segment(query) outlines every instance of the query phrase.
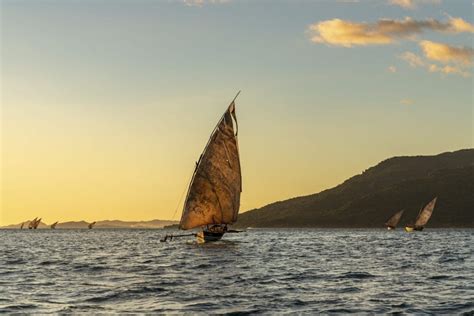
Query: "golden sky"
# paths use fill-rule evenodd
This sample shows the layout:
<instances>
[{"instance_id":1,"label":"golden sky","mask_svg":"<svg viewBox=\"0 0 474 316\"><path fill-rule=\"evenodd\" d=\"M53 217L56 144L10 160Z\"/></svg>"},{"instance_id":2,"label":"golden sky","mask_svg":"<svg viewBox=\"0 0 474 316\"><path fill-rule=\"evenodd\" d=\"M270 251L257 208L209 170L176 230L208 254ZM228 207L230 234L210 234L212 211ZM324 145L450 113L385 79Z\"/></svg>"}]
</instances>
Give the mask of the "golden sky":
<instances>
[{"instance_id":1,"label":"golden sky","mask_svg":"<svg viewBox=\"0 0 474 316\"><path fill-rule=\"evenodd\" d=\"M329 188L391 156L433 154L473 146L472 113L472 3L468 1L309 1L296 4L290 0L271 4L264 2L221 1L113 2L91 0L84 2L2 1L1 6L1 166L0 225L22 222L38 216L48 223L56 221L117 219L128 220L172 219L180 218L183 192L187 187L194 166L214 126L238 90L243 90L236 103L243 179L241 212L295 196L314 193Z\"/></svg>"}]
</instances>

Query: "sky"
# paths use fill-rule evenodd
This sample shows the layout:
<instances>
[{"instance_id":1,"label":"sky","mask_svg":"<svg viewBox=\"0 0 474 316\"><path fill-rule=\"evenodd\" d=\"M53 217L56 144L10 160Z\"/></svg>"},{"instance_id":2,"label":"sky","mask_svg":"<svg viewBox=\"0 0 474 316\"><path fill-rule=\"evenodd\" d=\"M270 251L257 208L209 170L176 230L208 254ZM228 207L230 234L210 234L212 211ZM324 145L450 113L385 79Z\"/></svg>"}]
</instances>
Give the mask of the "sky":
<instances>
[{"instance_id":1,"label":"sky","mask_svg":"<svg viewBox=\"0 0 474 316\"><path fill-rule=\"evenodd\" d=\"M47 223L57 221L118 219L125 220L180 219L182 199L197 160L213 128L238 90L242 91L236 102L243 183L241 212L292 197L315 193L332 187L389 157L407 155L427 155L473 147L473 0L171 0L83 0L0 0L1 183L0 225L18 223L39 216Z\"/></svg>"}]
</instances>

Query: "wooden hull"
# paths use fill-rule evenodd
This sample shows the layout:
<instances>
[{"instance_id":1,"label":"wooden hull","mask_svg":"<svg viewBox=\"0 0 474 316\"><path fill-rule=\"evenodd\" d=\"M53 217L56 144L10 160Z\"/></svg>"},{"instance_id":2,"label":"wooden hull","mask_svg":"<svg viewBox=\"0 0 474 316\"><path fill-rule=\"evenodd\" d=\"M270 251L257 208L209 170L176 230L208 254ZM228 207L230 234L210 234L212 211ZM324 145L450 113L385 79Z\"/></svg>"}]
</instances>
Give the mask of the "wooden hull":
<instances>
[{"instance_id":1,"label":"wooden hull","mask_svg":"<svg viewBox=\"0 0 474 316\"><path fill-rule=\"evenodd\" d=\"M214 242L220 240L224 234L225 233L218 233L203 231L196 233L197 242L200 243Z\"/></svg>"},{"instance_id":2,"label":"wooden hull","mask_svg":"<svg viewBox=\"0 0 474 316\"><path fill-rule=\"evenodd\" d=\"M424 227L422 226L416 227L410 226L406 226L405 228L406 232L422 231Z\"/></svg>"}]
</instances>

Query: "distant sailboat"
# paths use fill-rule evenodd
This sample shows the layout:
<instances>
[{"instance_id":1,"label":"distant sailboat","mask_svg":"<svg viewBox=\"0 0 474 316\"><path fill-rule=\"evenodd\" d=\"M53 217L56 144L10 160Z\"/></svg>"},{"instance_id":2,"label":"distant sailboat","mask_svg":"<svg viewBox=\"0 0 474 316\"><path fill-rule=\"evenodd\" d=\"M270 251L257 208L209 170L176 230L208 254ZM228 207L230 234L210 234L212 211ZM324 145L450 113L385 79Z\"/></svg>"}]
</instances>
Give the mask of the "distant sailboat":
<instances>
[{"instance_id":1,"label":"distant sailboat","mask_svg":"<svg viewBox=\"0 0 474 316\"><path fill-rule=\"evenodd\" d=\"M58 224L58 221L54 223L50 226L52 228L50 229L55 229L57 224Z\"/></svg>"},{"instance_id":2,"label":"distant sailboat","mask_svg":"<svg viewBox=\"0 0 474 316\"><path fill-rule=\"evenodd\" d=\"M399 222L404 212L404 210L401 210L396 213L386 221L385 225L389 231L395 229Z\"/></svg>"},{"instance_id":3,"label":"distant sailboat","mask_svg":"<svg viewBox=\"0 0 474 316\"><path fill-rule=\"evenodd\" d=\"M92 229L96 223L95 221L93 222L89 224L88 225L88 229Z\"/></svg>"},{"instance_id":4,"label":"distant sailboat","mask_svg":"<svg viewBox=\"0 0 474 316\"><path fill-rule=\"evenodd\" d=\"M179 225L179 229L186 230L200 227L203 229L195 235L199 243L220 240L226 232L238 232L234 230L228 230L227 226L235 222L239 211L242 186L241 170L237 138L238 127L235 109L235 101L237 94L215 127L206 146L197 163L188 191L184 204L182 216ZM172 236L167 235L161 241L187 235Z\"/></svg>"},{"instance_id":5,"label":"distant sailboat","mask_svg":"<svg viewBox=\"0 0 474 316\"><path fill-rule=\"evenodd\" d=\"M38 219L38 217L35 217L33 220L28 223L28 229L33 229L33 226L34 228L36 222Z\"/></svg>"},{"instance_id":6,"label":"distant sailboat","mask_svg":"<svg viewBox=\"0 0 474 316\"><path fill-rule=\"evenodd\" d=\"M406 225L405 230L408 232L418 231L422 231L424 227L427 223L432 215L437 199L437 197L436 197L431 201L421 210L420 211L414 224L412 224Z\"/></svg>"},{"instance_id":7,"label":"distant sailboat","mask_svg":"<svg viewBox=\"0 0 474 316\"><path fill-rule=\"evenodd\" d=\"M35 222L33 228L33 229L37 229L40 223L42 218L40 218L36 221Z\"/></svg>"},{"instance_id":8,"label":"distant sailboat","mask_svg":"<svg viewBox=\"0 0 474 316\"><path fill-rule=\"evenodd\" d=\"M21 229L23 229L25 223L23 222L22 221L20 228Z\"/></svg>"}]
</instances>

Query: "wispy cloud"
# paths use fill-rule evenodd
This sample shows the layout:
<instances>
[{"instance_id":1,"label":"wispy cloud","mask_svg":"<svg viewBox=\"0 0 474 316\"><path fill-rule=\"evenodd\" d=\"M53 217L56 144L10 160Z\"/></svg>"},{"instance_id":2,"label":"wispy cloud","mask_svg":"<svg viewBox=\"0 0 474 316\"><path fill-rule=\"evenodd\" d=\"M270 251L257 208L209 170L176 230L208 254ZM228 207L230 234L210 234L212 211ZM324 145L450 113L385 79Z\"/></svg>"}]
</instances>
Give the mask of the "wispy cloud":
<instances>
[{"instance_id":1,"label":"wispy cloud","mask_svg":"<svg viewBox=\"0 0 474 316\"><path fill-rule=\"evenodd\" d=\"M423 68L432 73L439 73L447 75L453 74L462 76L467 78L471 76L470 69L472 63L472 59L474 55L474 49L463 47L455 47L444 44L427 41L423 41L419 43L424 53L424 57L411 52L405 52L398 57L407 62L412 68Z\"/></svg>"},{"instance_id":2,"label":"wispy cloud","mask_svg":"<svg viewBox=\"0 0 474 316\"><path fill-rule=\"evenodd\" d=\"M415 102L411 99L402 99L401 101L400 99L400 104L405 105L413 105L414 103Z\"/></svg>"},{"instance_id":3,"label":"wispy cloud","mask_svg":"<svg viewBox=\"0 0 474 316\"><path fill-rule=\"evenodd\" d=\"M425 67L425 62L422 57L419 56L411 52L407 52L409 51L405 52L399 56L402 60L406 61L410 66L415 68L418 67Z\"/></svg>"},{"instance_id":4,"label":"wispy cloud","mask_svg":"<svg viewBox=\"0 0 474 316\"><path fill-rule=\"evenodd\" d=\"M460 18L449 18L448 22L441 22L435 19L417 20L407 17L403 20L385 19L381 19L374 23L359 22L354 22L338 19L327 20L310 25L309 30L312 42L345 47L372 45L384 45L391 44L400 39L414 39L415 36L426 30L439 32L458 33L467 32L474 33L474 26Z\"/></svg>"},{"instance_id":5,"label":"wispy cloud","mask_svg":"<svg viewBox=\"0 0 474 316\"><path fill-rule=\"evenodd\" d=\"M390 0L388 4L399 6L405 9L409 9L411 10L416 9L419 5L424 4L440 4L442 0Z\"/></svg>"},{"instance_id":6,"label":"wispy cloud","mask_svg":"<svg viewBox=\"0 0 474 316\"><path fill-rule=\"evenodd\" d=\"M474 49L467 47L461 47L451 46L446 44L429 41L426 40L419 43L421 47L426 58L444 63L452 62L467 65L471 64L474 56Z\"/></svg>"}]
</instances>

